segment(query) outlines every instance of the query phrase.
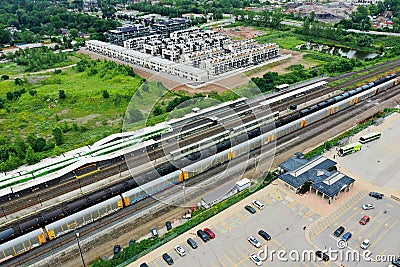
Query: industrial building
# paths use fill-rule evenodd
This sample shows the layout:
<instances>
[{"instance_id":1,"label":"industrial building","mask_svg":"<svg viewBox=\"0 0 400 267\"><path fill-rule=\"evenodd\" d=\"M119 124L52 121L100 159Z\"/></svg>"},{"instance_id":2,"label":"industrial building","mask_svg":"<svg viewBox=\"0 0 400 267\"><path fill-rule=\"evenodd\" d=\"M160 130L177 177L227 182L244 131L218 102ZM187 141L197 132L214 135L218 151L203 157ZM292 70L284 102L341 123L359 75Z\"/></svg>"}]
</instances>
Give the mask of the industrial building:
<instances>
[{"instance_id":1,"label":"industrial building","mask_svg":"<svg viewBox=\"0 0 400 267\"><path fill-rule=\"evenodd\" d=\"M327 199L329 204L336 199L343 193L349 191L354 184L355 180L337 171L335 167L336 162L320 155L310 160L305 159L299 156L297 156L279 165L279 170L281 174L279 178L283 183L285 187L289 188L294 193L304 193L308 191L320 195L323 199Z\"/></svg>"}]
</instances>

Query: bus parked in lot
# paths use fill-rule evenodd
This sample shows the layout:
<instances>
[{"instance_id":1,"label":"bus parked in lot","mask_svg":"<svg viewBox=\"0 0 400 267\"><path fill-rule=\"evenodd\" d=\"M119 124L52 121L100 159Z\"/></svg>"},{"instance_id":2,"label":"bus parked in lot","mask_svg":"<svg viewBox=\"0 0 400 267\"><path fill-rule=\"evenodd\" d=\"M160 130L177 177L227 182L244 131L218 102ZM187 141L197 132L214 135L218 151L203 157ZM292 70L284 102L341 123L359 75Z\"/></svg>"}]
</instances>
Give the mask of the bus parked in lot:
<instances>
[{"instance_id":1,"label":"bus parked in lot","mask_svg":"<svg viewBox=\"0 0 400 267\"><path fill-rule=\"evenodd\" d=\"M380 138L381 136L381 132L374 132L369 134L368 134L360 137L359 142L362 144L367 143Z\"/></svg>"},{"instance_id":2,"label":"bus parked in lot","mask_svg":"<svg viewBox=\"0 0 400 267\"><path fill-rule=\"evenodd\" d=\"M350 154L351 154L360 150L361 150L362 146L362 144L358 142L356 142L343 147L339 148L339 153L338 151L339 156L344 156Z\"/></svg>"}]
</instances>

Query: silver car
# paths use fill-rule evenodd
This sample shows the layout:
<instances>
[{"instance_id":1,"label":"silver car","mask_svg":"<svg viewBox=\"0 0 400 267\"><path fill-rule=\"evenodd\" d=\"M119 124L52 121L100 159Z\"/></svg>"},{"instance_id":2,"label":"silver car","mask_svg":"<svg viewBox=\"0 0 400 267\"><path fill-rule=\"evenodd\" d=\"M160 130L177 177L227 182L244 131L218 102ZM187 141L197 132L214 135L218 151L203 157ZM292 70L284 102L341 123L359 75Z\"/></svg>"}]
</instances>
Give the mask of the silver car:
<instances>
[{"instance_id":1,"label":"silver car","mask_svg":"<svg viewBox=\"0 0 400 267\"><path fill-rule=\"evenodd\" d=\"M261 247L261 243L253 236L249 236L248 239L249 242L253 245L258 248Z\"/></svg>"},{"instance_id":2,"label":"silver car","mask_svg":"<svg viewBox=\"0 0 400 267\"><path fill-rule=\"evenodd\" d=\"M363 210L370 210L375 208L373 204L365 204L362 206Z\"/></svg>"},{"instance_id":3,"label":"silver car","mask_svg":"<svg viewBox=\"0 0 400 267\"><path fill-rule=\"evenodd\" d=\"M262 262L254 253L250 255L250 259L258 266L261 266L262 264Z\"/></svg>"}]
</instances>

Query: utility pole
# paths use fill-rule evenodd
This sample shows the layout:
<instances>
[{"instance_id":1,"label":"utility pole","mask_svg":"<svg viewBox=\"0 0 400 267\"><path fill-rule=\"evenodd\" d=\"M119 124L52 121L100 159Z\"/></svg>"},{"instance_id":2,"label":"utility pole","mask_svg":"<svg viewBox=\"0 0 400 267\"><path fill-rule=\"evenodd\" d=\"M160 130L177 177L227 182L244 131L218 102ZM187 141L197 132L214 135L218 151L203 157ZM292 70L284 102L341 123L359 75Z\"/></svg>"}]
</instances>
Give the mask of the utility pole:
<instances>
[{"instance_id":1,"label":"utility pole","mask_svg":"<svg viewBox=\"0 0 400 267\"><path fill-rule=\"evenodd\" d=\"M80 245L78 237L79 237L79 233L75 231L75 236L77 241L78 247L82 262L83 266L84 267L86 267L83 256Z\"/></svg>"}]
</instances>

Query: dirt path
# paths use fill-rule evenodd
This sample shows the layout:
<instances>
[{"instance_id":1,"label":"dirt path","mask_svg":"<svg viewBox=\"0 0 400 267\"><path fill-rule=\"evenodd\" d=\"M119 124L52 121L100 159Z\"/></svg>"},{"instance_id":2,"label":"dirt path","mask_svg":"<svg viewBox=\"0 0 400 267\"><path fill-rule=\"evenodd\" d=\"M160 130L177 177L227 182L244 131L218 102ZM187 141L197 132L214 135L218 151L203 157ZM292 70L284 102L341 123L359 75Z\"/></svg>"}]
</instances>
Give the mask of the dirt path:
<instances>
[{"instance_id":1,"label":"dirt path","mask_svg":"<svg viewBox=\"0 0 400 267\"><path fill-rule=\"evenodd\" d=\"M62 70L66 69L71 68L77 65L78 64L74 64L70 65L58 68L53 68L45 70L35 72L31 72L15 75L10 75L10 79L22 78L26 76L33 75L41 74L45 73L54 72L56 70Z\"/></svg>"}]
</instances>

